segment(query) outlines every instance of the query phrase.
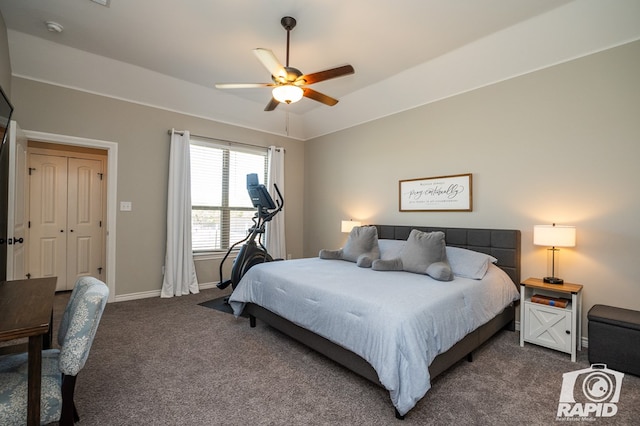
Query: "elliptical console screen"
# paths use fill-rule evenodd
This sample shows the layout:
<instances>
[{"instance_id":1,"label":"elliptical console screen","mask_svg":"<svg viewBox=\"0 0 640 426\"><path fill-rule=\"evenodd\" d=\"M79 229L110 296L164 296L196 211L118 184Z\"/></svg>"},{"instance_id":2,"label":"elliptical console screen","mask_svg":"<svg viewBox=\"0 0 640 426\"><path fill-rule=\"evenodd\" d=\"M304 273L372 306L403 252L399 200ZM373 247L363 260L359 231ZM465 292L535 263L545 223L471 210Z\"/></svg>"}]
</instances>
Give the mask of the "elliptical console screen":
<instances>
[{"instance_id":1,"label":"elliptical console screen","mask_svg":"<svg viewBox=\"0 0 640 426\"><path fill-rule=\"evenodd\" d=\"M257 208L258 207L269 209L275 209L276 206L272 198L264 185L259 183L258 176L256 173L247 174L247 187L248 193L252 201L253 206Z\"/></svg>"}]
</instances>

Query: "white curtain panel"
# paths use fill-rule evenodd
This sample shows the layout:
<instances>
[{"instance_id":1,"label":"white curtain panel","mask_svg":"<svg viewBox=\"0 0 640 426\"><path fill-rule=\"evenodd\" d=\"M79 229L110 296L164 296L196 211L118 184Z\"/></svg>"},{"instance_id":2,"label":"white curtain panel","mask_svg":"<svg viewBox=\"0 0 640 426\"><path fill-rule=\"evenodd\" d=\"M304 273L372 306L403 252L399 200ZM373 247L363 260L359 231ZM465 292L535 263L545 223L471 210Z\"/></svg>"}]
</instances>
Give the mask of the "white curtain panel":
<instances>
[{"instance_id":1,"label":"white curtain panel","mask_svg":"<svg viewBox=\"0 0 640 426\"><path fill-rule=\"evenodd\" d=\"M285 228L285 208L273 217L266 227L266 245L268 253L275 259L286 259ZM278 187L280 191L284 196L284 163L285 149L280 147L270 146L268 150L268 164L269 168L268 179L268 184L269 192L275 201L277 198L277 194L273 186L274 182Z\"/></svg>"},{"instance_id":2,"label":"white curtain panel","mask_svg":"<svg viewBox=\"0 0 640 426\"><path fill-rule=\"evenodd\" d=\"M191 219L190 146L190 133L186 131L181 135L172 129L170 155L167 214L167 235L164 278L160 297L170 297L198 293L199 290L192 250Z\"/></svg>"}]
</instances>

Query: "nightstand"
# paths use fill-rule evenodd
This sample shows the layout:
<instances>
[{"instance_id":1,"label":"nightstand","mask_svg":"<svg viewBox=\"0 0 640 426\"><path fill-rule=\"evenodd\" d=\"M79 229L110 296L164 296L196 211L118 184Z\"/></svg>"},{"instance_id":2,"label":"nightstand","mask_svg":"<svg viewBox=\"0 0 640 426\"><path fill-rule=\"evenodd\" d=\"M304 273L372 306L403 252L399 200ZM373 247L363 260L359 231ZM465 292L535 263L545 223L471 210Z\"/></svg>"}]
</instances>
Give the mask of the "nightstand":
<instances>
[{"instance_id":1,"label":"nightstand","mask_svg":"<svg viewBox=\"0 0 640 426\"><path fill-rule=\"evenodd\" d=\"M527 342L557 350L571 354L571 361L576 362L576 350L581 350L581 329L582 285L578 284L565 283L560 285L544 283L542 279L528 278L521 283L520 343L522 347ZM566 307L554 306L530 301L534 295L547 296L555 298L563 298L569 300Z\"/></svg>"}]
</instances>

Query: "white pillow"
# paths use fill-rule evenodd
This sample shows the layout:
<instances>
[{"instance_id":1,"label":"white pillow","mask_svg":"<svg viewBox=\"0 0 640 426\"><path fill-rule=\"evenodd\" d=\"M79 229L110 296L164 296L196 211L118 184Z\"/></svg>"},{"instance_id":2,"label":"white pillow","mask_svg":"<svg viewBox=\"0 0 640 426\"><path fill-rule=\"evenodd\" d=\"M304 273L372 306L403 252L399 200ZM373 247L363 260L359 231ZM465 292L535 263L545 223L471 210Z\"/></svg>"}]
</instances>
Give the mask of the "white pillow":
<instances>
[{"instance_id":1,"label":"white pillow","mask_svg":"<svg viewBox=\"0 0 640 426\"><path fill-rule=\"evenodd\" d=\"M380 258L384 260L388 260L398 258L400 257L400 254L407 240L378 239L378 243L380 252Z\"/></svg>"},{"instance_id":2,"label":"white pillow","mask_svg":"<svg viewBox=\"0 0 640 426\"><path fill-rule=\"evenodd\" d=\"M490 263L494 263L498 260L492 256L482 253L462 248L447 246L446 249L446 255L454 275L467 278L476 279L482 279L486 273Z\"/></svg>"}]
</instances>

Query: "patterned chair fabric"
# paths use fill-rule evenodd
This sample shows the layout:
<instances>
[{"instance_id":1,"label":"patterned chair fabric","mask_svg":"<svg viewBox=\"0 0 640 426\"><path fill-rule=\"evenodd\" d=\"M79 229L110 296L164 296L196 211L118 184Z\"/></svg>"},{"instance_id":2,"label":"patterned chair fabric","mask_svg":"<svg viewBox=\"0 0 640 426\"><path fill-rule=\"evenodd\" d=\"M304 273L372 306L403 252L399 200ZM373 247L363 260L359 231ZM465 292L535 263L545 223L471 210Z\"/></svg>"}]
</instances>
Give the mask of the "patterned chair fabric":
<instances>
[{"instance_id":1,"label":"patterned chair fabric","mask_svg":"<svg viewBox=\"0 0 640 426\"><path fill-rule=\"evenodd\" d=\"M76 282L60 324L58 339L61 349L54 349L43 351L42 360L41 425L61 420L59 424L72 423L76 416L73 400L73 390L75 383L75 377L85 364L101 317L108 298L108 286L93 277L82 277ZM0 357L0 425L26 425L27 405L28 358L26 353ZM63 381L67 381L67 390L63 399Z\"/></svg>"},{"instance_id":2,"label":"patterned chair fabric","mask_svg":"<svg viewBox=\"0 0 640 426\"><path fill-rule=\"evenodd\" d=\"M74 287L69 301L62 318L58 334L58 342L61 348L59 366L61 372L66 375L75 376L84 367L108 297L109 292L106 285L93 277L81 277Z\"/></svg>"},{"instance_id":3,"label":"patterned chair fabric","mask_svg":"<svg viewBox=\"0 0 640 426\"><path fill-rule=\"evenodd\" d=\"M7 426L23 426L27 424L27 400L28 358L27 353L16 354L0 357L0 425ZM61 387L62 383L62 376L58 368L58 357L59 351L55 349L43 351L42 355L41 404L41 425L60 420L61 415L62 399Z\"/></svg>"}]
</instances>

